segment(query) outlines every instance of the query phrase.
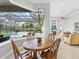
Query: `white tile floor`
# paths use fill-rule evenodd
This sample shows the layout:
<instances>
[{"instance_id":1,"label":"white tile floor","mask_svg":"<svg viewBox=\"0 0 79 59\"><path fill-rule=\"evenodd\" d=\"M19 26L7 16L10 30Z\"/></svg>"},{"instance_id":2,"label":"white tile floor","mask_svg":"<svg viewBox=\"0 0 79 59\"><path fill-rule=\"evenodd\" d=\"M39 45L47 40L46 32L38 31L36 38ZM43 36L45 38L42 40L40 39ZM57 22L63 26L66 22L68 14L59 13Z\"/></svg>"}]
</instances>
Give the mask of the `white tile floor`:
<instances>
[{"instance_id":1,"label":"white tile floor","mask_svg":"<svg viewBox=\"0 0 79 59\"><path fill-rule=\"evenodd\" d=\"M79 59L79 46L71 46L67 44L62 41L60 45L58 55L58 59Z\"/></svg>"},{"instance_id":2,"label":"white tile floor","mask_svg":"<svg viewBox=\"0 0 79 59\"><path fill-rule=\"evenodd\" d=\"M79 59L79 46L70 46L62 41L59 48L58 55L57 59ZM11 54L6 58L3 59L14 59L13 56L13 54Z\"/></svg>"}]
</instances>

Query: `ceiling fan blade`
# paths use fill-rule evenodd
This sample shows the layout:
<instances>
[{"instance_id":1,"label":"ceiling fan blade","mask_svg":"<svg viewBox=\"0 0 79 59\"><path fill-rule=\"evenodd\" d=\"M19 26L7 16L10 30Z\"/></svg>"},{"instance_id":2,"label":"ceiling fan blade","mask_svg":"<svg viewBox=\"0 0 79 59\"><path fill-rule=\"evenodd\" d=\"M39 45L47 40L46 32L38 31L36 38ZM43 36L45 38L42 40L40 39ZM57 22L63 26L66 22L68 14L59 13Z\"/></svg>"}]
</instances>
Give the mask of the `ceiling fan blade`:
<instances>
[{"instance_id":1,"label":"ceiling fan blade","mask_svg":"<svg viewBox=\"0 0 79 59\"><path fill-rule=\"evenodd\" d=\"M55 18L62 18L60 17L52 17Z\"/></svg>"},{"instance_id":2,"label":"ceiling fan blade","mask_svg":"<svg viewBox=\"0 0 79 59\"><path fill-rule=\"evenodd\" d=\"M63 18L65 19L69 19L75 16L70 16L68 17Z\"/></svg>"},{"instance_id":3,"label":"ceiling fan blade","mask_svg":"<svg viewBox=\"0 0 79 59\"><path fill-rule=\"evenodd\" d=\"M74 17L72 16L68 17L62 16L60 17L54 17L52 18L61 19L66 19L64 20Z\"/></svg>"}]
</instances>

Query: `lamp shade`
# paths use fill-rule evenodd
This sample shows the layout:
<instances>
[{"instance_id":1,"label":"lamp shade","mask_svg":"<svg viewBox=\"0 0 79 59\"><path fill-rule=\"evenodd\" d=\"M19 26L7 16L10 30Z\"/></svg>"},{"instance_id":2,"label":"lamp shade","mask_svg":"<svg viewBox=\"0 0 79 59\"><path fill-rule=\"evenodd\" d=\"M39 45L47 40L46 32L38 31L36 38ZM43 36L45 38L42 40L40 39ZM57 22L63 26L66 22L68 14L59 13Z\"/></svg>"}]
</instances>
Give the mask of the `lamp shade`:
<instances>
[{"instance_id":1,"label":"lamp shade","mask_svg":"<svg viewBox=\"0 0 79 59\"><path fill-rule=\"evenodd\" d=\"M51 28L51 32L56 32L56 30L57 30L55 25L54 24Z\"/></svg>"}]
</instances>

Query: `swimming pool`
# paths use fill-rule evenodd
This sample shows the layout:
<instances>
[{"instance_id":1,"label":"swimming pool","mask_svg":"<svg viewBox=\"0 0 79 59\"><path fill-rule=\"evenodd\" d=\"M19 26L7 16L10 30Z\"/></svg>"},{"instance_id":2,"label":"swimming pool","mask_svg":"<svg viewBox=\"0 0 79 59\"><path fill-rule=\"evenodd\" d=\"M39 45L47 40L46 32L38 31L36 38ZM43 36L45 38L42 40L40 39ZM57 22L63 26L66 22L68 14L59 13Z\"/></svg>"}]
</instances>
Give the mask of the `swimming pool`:
<instances>
[{"instance_id":1,"label":"swimming pool","mask_svg":"<svg viewBox=\"0 0 79 59\"><path fill-rule=\"evenodd\" d=\"M23 37L23 36L28 34L28 32L23 31L21 32L14 32L10 35L8 36L13 37Z\"/></svg>"}]
</instances>

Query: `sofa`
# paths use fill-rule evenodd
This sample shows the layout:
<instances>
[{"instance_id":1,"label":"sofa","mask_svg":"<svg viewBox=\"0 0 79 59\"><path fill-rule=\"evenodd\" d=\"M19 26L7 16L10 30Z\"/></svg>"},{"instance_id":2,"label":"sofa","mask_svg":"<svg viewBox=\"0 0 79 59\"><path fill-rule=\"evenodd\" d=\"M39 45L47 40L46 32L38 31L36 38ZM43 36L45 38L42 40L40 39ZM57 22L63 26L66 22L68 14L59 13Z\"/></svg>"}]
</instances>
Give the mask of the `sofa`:
<instances>
[{"instance_id":1,"label":"sofa","mask_svg":"<svg viewBox=\"0 0 79 59\"><path fill-rule=\"evenodd\" d=\"M5 41L9 40L10 36L2 36L4 37L0 37L0 43Z\"/></svg>"},{"instance_id":2,"label":"sofa","mask_svg":"<svg viewBox=\"0 0 79 59\"><path fill-rule=\"evenodd\" d=\"M64 37L65 42L71 45L79 45L79 33L72 33L74 34L70 34L69 37Z\"/></svg>"},{"instance_id":3,"label":"sofa","mask_svg":"<svg viewBox=\"0 0 79 59\"><path fill-rule=\"evenodd\" d=\"M72 34L70 39L70 43L73 44L78 44L79 46L79 33L74 33L76 34Z\"/></svg>"}]
</instances>

